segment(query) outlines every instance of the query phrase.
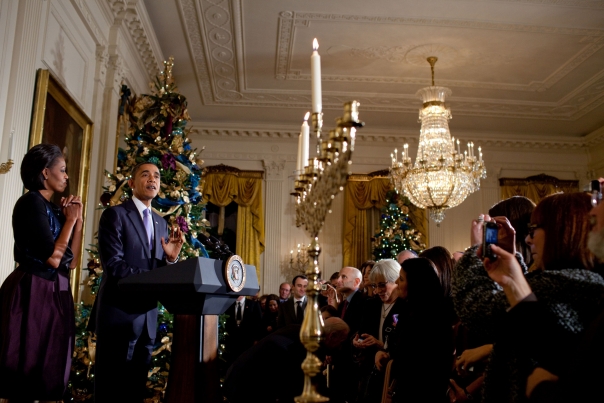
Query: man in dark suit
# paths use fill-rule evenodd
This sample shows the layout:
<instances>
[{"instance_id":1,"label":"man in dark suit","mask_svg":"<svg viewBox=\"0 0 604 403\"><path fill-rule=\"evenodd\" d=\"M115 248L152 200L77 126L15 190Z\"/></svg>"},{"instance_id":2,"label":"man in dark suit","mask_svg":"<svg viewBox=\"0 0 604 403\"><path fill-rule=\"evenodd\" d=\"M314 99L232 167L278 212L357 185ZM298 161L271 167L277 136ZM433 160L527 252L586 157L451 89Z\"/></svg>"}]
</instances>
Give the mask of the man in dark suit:
<instances>
[{"instance_id":1,"label":"man in dark suit","mask_svg":"<svg viewBox=\"0 0 604 403\"><path fill-rule=\"evenodd\" d=\"M277 329L291 324L302 324L304 316L304 312L307 302L306 293L306 289L308 282L307 277L303 275L296 275L292 281L293 289L292 296L284 303L280 304L277 323Z\"/></svg>"},{"instance_id":2,"label":"man in dark suit","mask_svg":"<svg viewBox=\"0 0 604 403\"><path fill-rule=\"evenodd\" d=\"M225 328L227 335L225 342L226 360L229 365L238 357L260 339L261 335L261 322L262 318L260 304L256 301L244 297L246 296L239 296L235 303L227 309L226 314L228 317L225 324Z\"/></svg>"},{"instance_id":3,"label":"man in dark suit","mask_svg":"<svg viewBox=\"0 0 604 403\"><path fill-rule=\"evenodd\" d=\"M357 269L353 267L345 267L340 270L339 275L335 283L337 291L342 294L343 298L342 302L338 305L338 312L340 316L350 327L350 336L352 339L359 328L365 306L365 296L358 290L362 280L362 273Z\"/></svg>"},{"instance_id":4,"label":"man in dark suit","mask_svg":"<svg viewBox=\"0 0 604 403\"><path fill-rule=\"evenodd\" d=\"M304 377L301 365L307 353L299 338L301 325L293 325L287 326L272 333L257 343L237 359L227 372L224 384L224 393L230 403L258 402L267 403L293 403L293 398L302 393ZM323 346L316 352L320 359L326 354L331 354L338 350L348 335L348 326L339 318L329 318L325 320Z\"/></svg>"},{"instance_id":5,"label":"man in dark suit","mask_svg":"<svg viewBox=\"0 0 604 403\"><path fill-rule=\"evenodd\" d=\"M333 371L331 375L331 380L330 397L333 402L350 402L355 401L360 379L360 370L359 363L353 359L354 350L352 346L352 340L359 329L365 308L366 299L363 294L359 289L362 279L362 273L357 269L353 267L345 267L340 270L339 275L335 282L337 292L341 294L343 298L338 307L338 314L350 328L349 338L348 342L344 345L343 350L337 359L334 359Z\"/></svg>"},{"instance_id":6,"label":"man in dark suit","mask_svg":"<svg viewBox=\"0 0 604 403\"><path fill-rule=\"evenodd\" d=\"M157 267L176 262L183 243L180 228L174 228L169 235L166 220L151 210L151 202L160 189L160 174L157 166L150 163L142 163L134 167L128 183L134 196L123 204L106 209L101 216L98 235L100 257L104 271L96 302L97 306L96 319L97 345L95 372L95 403L114 402L142 403L146 390L147 374L156 335L157 317L157 299L127 295L118 288L118 281L123 278L147 272Z\"/></svg>"}]
</instances>

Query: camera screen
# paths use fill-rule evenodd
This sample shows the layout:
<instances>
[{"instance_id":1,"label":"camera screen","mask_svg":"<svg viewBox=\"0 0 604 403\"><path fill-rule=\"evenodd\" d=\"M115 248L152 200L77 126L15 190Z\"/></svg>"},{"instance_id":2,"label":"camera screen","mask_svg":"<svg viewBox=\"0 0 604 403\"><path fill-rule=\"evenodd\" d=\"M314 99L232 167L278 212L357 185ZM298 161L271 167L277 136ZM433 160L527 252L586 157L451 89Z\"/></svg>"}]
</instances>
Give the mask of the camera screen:
<instances>
[{"instance_id":1,"label":"camera screen","mask_svg":"<svg viewBox=\"0 0 604 403\"><path fill-rule=\"evenodd\" d=\"M486 227L485 239L486 243L492 244L496 244L497 242L497 238L498 230L494 228L490 228Z\"/></svg>"}]
</instances>

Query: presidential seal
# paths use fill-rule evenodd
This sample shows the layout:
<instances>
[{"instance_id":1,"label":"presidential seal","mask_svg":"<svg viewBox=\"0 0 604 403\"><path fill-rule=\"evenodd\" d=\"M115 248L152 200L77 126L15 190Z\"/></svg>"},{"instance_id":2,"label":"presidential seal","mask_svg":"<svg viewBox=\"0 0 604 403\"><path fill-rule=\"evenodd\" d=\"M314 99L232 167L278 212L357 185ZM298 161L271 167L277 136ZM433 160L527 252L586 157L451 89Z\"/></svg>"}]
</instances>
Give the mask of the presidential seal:
<instances>
[{"instance_id":1,"label":"presidential seal","mask_svg":"<svg viewBox=\"0 0 604 403\"><path fill-rule=\"evenodd\" d=\"M234 292L239 292L244 288L246 280L246 273L244 264L240 256L236 255L233 255L226 260L224 268L224 273L226 282L230 289Z\"/></svg>"}]
</instances>

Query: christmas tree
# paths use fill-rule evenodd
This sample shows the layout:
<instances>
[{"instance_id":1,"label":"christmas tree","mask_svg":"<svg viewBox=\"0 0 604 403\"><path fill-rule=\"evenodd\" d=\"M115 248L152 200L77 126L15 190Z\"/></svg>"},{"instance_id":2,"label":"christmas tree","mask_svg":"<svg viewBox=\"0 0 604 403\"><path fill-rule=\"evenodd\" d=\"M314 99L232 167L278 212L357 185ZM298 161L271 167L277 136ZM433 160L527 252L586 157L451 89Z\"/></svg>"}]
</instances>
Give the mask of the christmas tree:
<instances>
[{"instance_id":1,"label":"christmas tree","mask_svg":"<svg viewBox=\"0 0 604 403\"><path fill-rule=\"evenodd\" d=\"M425 244L421 240L423 235L415 229L409 214L410 201L406 197L402 197L394 190L390 190L386 195L386 202L385 206L381 208L380 223L380 230L376 233L372 239L373 256L375 261L386 259L396 259L397 254L404 250L413 250L419 253L425 248Z\"/></svg>"},{"instance_id":2,"label":"christmas tree","mask_svg":"<svg viewBox=\"0 0 604 403\"><path fill-rule=\"evenodd\" d=\"M179 93L172 76L173 58L164 63L165 69L150 85L152 93L128 99L128 95L123 96L120 111L126 110L129 122L125 148L119 148L117 169L114 173L106 172L107 185L102 188L106 191L101 198L102 208L120 204L132 197L128 182L133 167L140 162L148 162L159 166L161 178L161 188L157 196L152 202L153 209L171 225L178 225L186 238L180 254L180 260L202 256L209 257L208 253L198 238L208 236L207 230L209 223L204 217L205 204L202 199L202 160L191 146L186 125L189 118L186 98ZM95 335L86 329L92 305L81 303L76 305L76 344L70 381L70 400L80 402L92 401L95 351ZM172 339L172 315L159 304L157 335L147 384L149 392L147 402L161 402L167 385ZM89 274L87 281L88 290L94 299L98 291L102 272L97 246L93 245L88 251L91 257L87 267ZM128 88L123 88L122 93L129 94Z\"/></svg>"}]
</instances>

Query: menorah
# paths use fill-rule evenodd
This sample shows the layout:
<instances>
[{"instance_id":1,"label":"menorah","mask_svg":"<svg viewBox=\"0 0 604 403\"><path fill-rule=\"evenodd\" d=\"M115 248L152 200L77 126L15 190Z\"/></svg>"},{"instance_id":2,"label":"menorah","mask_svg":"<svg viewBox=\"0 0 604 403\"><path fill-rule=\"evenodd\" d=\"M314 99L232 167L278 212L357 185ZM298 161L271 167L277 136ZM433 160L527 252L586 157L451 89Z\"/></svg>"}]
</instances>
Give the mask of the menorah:
<instances>
[{"instance_id":1,"label":"menorah","mask_svg":"<svg viewBox=\"0 0 604 403\"><path fill-rule=\"evenodd\" d=\"M317 141L317 156L308 160L308 164L299 175L294 185L296 190L292 193L296 198L296 226L303 226L312 239L307 252L312 264L307 267L305 273L308 279L307 295L308 301L300 333L300 338L307 351L307 355L301 366L305 375L302 395L295 398L297 403L324 402L330 400L317 392L315 376L321 371L321 362L314 354L318 348L323 337L323 325L318 308L318 299L321 273L318 260L321 251L318 236L336 194L344 189L349 172L349 167L354 146L356 129L365 126L358 118L359 101L352 101L344 104L344 115L336 120L337 127L329 132L328 138L324 139L322 135L322 113L312 113L312 122Z\"/></svg>"}]
</instances>

